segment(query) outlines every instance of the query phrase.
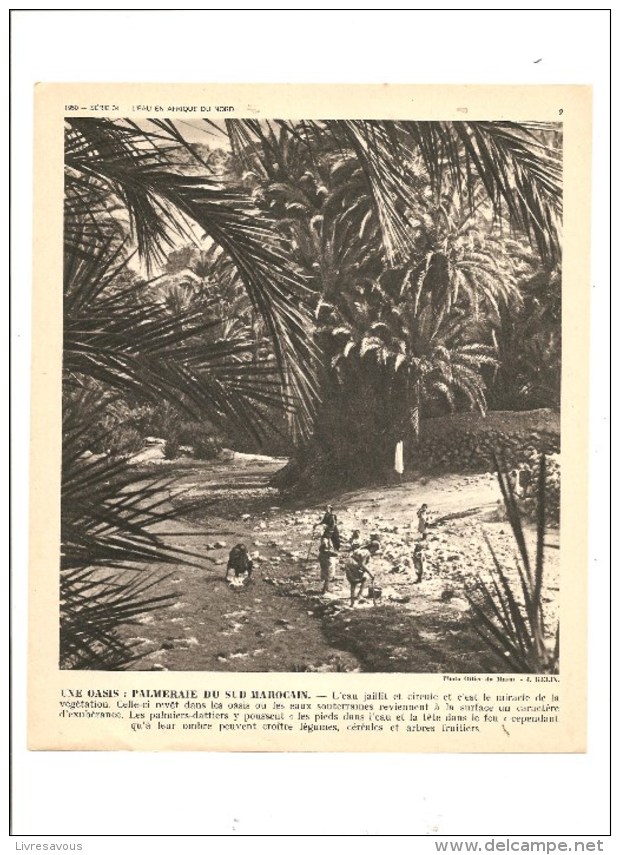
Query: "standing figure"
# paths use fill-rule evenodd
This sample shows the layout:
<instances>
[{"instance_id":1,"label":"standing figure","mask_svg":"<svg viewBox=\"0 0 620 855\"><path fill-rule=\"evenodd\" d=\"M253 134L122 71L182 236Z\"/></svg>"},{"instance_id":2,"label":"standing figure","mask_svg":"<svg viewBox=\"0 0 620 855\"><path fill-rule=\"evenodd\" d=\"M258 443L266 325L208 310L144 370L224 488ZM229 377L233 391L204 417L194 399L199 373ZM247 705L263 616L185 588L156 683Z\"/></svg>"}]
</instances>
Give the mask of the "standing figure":
<instances>
[{"instance_id":1,"label":"standing figure","mask_svg":"<svg viewBox=\"0 0 620 855\"><path fill-rule=\"evenodd\" d=\"M333 505L327 505L322 519L313 525L313 529L315 529L321 525L330 530L336 529L337 521L335 514L333 512Z\"/></svg>"},{"instance_id":2,"label":"standing figure","mask_svg":"<svg viewBox=\"0 0 620 855\"><path fill-rule=\"evenodd\" d=\"M402 477L404 470L403 447L403 441L398 441L395 448L395 453L394 468L398 475L400 480L402 481Z\"/></svg>"},{"instance_id":3,"label":"standing figure","mask_svg":"<svg viewBox=\"0 0 620 855\"><path fill-rule=\"evenodd\" d=\"M333 541L333 532L325 528L321 537L319 545L319 553L320 577L323 584L321 593L328 593L330 583L334 578L338 562L338 553Z\"/></svg>"},{"instance_id":4,"label":"standing figure","mask_svg":"<svg viewBox=\"0 0 620 855\"><path fill-rule=\"evenodd\" d=\"M329 534L333 545L336 550L339 551L341 547L341 539L339 529L336 523L333 528L329 529Z\"/></svg>"},{"instance_id":5,"label":"standing figure","mask_svg":"<svg viewBox=\"0 0 620 855\"><path fill-rule=\"evenodd\" d=\"M413 565L416 571L416 578L415 583L417 584L421 582L424 574L424 553L425 547L421 542L417 542L414 548L413 559Z\"/></svg>"},{"instance_id":6,"label":"standing figure","mask_svg":"<svg viewBox=\"0 0 620 855\"><path fill-rule=\"evenodd\" d=\"M365 577L368 576L373 583L375 578L368 566L371 557L379 551L380 545L378 541L374 540L369 543L367 547L358 549L351 553L346 562L345 567L345 574L350 586L350 604L352 608L356 600L360 597ZM359 590L355 591L359 584Z\"/></svg>"},{"instance_id":7,"label":"standing figure","mask_svg":"<svg viewBox=\"0 0 620 855\"><path fill-rule=\"evenodd\" d=\"M427 530L428 526L428 505L425 503L421 505L421 506L417 512L418 520L418 531L420 535L421 539L426 539Z\"/></svg>"},{"instance_id":8,"label":"standing figure","mask_svg":"<svg viewBox=\"0 0 620 855\"><path fill-rule=\"evenodd\" d=\"M523 467L517 470L516 485L516 494L521 498L526 498L529 496L532 479L529 469Z\"/></svg>"}]
</instances>

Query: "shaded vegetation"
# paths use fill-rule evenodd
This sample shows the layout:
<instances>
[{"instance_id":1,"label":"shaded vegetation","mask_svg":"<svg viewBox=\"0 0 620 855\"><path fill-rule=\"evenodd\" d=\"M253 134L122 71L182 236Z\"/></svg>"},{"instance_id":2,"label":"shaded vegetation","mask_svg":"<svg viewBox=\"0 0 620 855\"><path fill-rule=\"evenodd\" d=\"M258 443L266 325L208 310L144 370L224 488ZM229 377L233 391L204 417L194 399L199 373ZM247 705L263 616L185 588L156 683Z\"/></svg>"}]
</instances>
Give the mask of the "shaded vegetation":
<instances>
[{"instance_id":1,"label":"shaded vegetation","mask_svg":"<svg viewBox=\"0 0 620 855\"><path fill-rule=\"evenodd\" d=\"M500 122L264 122L234 119L213 128L224 135L220 151L211 151L188 142L175 122L71 118L66 121L65 153L63 409L64 413L61 596L61 666L125 668L134 656L117 629L143 612L165 605L149 568L193 559L158 535L158 525L180 511L166 503L167 486L132 470L125 461L148 435L163 438L170 458L189 445L199 457L217 453L222 444L292 451L300 474L306 459L346 479L351 469L380 474L388 467L395 440L405 439L409 455L419 440L424 418L466 408L556 406L559 402L560 326L559 226L561 214L561 138L556 125Z\"/></svg>"},{"instance_id":2,"label":"shaded vegetation","mask_svg":"<svg viewBox=\"0 0 620 855\"><path fill-rule=\"evenodd\" d=\"M520 673L559 673L559 622L552 634L553 644L549 643L542 598L545 546L546 518L546 459L544 454L540 459L537 487L537 539L535 556L530 556L525 540L521 515L512 483L497 464L498 477L507 514L518 555L516 565L520 584L514 584L496 556L491 545L487 542L494 564L494 573L489 583L480 577L465 592L475 617L474 627L489 649L496 655L505 670Z\"/></svg>"}]
</instances>

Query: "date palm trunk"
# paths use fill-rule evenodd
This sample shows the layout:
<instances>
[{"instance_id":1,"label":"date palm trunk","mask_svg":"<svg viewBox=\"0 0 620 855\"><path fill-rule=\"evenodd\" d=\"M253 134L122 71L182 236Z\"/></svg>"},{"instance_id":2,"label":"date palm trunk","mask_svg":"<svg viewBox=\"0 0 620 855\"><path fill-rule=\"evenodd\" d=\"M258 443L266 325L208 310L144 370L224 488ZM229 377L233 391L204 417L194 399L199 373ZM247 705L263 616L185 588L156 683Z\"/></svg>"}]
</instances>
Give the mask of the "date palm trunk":
<instances>
[{"instance_id":1,"label":"date palm trunk","mask_svg":"<svg viewBox=\"0 0 620 855\"><path fill-rule=\"evenodd\" d=\"M412 428L414 445L418 447L420 439L420 422L421 414L422 392L422 382L420 378L417 378L414 383L413 400L413 406L411 410L411 424Z\"/></svg>"}]
</instances>

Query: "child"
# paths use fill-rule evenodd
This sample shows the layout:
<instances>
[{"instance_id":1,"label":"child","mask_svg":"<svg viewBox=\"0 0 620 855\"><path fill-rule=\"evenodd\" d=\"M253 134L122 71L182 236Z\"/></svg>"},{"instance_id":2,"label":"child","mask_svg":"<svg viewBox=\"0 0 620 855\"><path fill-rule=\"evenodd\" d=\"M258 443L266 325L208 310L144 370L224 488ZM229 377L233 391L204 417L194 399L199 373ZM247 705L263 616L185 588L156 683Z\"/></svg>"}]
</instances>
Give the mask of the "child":
<instances>
[{"instance_id":1,"label":"child","mask_svg":"<svg viewBox=\"0 0 620 855\"><path fill-rule=\"evenodd\" d=\"M358 549L362 546L361 531L355 528L352 533L348 543L349 551L353 552Z\"/></svg>"},{"instance_id":2,"label":"child","mask_svg":"<svg viewBox=\"0 0 620 855\"><path fill-rule=\"evenodd\" d=\"M339 551L341 547L341 539L339 529L336 522L333 527L329 529L329 535L334 548L337 551Z\"/></svg>"},{"instance_id":3,"label":"child","mask_svg":"<svg viewBox=\"0 0 620 855\"><path fill-rule=\"evenodd\" d=\"M417 513L418 519L418 531L420 535L421 539L426 539L426 535L428 526L428 507L426 503L422 504Z\"/></svg>"},{"instance_id":4,"label":"child","mask_svg":"<svg viewBox=\"0 0 620 855\"><path fill-rule=\"evenodd\" d=\"M338 561L338 553L333 542L333 532L325 527L319 545L319 555L320 577L323 584L321 594L329 593L329 584L334 578Z\"/></svg>"},{"instance_id":5,"label":"child","mask_svg":"<svg viewBox=\"0 0 620 855\"><path fill-rule=\"evenodd\" d=\"M424 570L424 550L425 548L422 543L418 542L415 546L413 556L413 564L416 571L416 578L415 583L417 584L422 581Z\"/></svg>"},{"instance_id":6,"label":"child","mask_svg":"<svg viewBox=\"0 0 620 855\"><path fill-rule=\"evenodd\" d=\"M379 551L380 545L376 539L369 543L367 547L358 549L351 553L345 565L345 574L350 586L350 604L352 608L361 595L365 576L368 576L374 584L374 576L368 568L368 564L371 558ZM356 588L359 584L359 589L356 597Z\"/></svg>"}]
</instances>

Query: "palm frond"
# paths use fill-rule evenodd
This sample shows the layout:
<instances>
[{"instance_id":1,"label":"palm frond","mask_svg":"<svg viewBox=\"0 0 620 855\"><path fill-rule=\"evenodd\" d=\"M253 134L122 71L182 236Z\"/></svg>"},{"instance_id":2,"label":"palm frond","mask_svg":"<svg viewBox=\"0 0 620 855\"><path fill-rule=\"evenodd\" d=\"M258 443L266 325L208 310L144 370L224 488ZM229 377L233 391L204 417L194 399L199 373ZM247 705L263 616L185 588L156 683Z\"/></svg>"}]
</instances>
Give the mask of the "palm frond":
<instances>
[{"instance_id":1,"label":"palm frond","mask_svg":"<svg viewBox=\"0 0 620 855\"><path fill-rule=\"evenodd\" d=\"M546 459L542 454L537 491L538 505L535 575L532 577L528 552L524 541L519 509L509 480L498 467L498 478L511 528L520 556L517 568L519 586L516 586L500 563L488 539L487 543L494 566L490 586L478 575L476 584L467 586L465 592L475 619L474 628L489 647L509 670L521 673L557 673L559 665L559 624L556 630L554 649L550 649L546 639L542 595L544 555L545 520ZM521 599L517 596L520 585Z\"/></svg>"},{"instance_id":2,"label":"palm frond","mask_svg":"<svg viewBox=\"0 0 620 855\"><path fill-rule=\"evenodd\" d=\"M61 610L60 633L60 668L65 669L94 670L124 670L142 657L135 643L120 634L119 630L137 622L150 612L165 608L174 603L174 596L155 592L166 577L156 573L127 572L124 576L113 578L105 577L95 568L72 568L61 571L60 606Z\"/></svg>"},{"instance_id":3,"label":"palm frond","mask_svg":"<svg viewBox=\"0 0 620 855\"><path fill-rule=\"evenodd\" d=\"M562 205L562 169L559 154L540 142L540 133L555 127L541 123L482 122L404 122L400 123L421 156L433 184L441 188L449 180L465 199L469 196L474 174L481 182L497 214L504 208L514 225L532 237L544 257L559 258L559 223Z\"/></svg>"},{"instance_id":4,"label":"palm frond","mask_svg":"<svg viewBox=\"0 0 620 855\"><path fill-rule=\"evenodd\" d=\"M79 406L65 408L63 427L60 588L60 667L65 668L116 670L128 667L139 658L139 653L127 638L125 628L152 611L170 606L176 598L160 588L167 575L161 569L180 563L200 567L204 560L199 554L174 544L161 529L178 515L179 509L170 505L170 492L177 487L174 479L154 478L138 471L125 461L90 455L87 450L88 436ZM103 412L107 402L100 399L97 404L87 403L89 418L95 418ZM187 513L196 503L186 502L181 512Z\"/></svg>"},{"instance_id":5,"label":"palm frond","mask_svg":"<svg viewBox=\"0 0 620 855\"><path fill-rule=\"evenodd\" d=\"M252 199L207 176L183 175L170 169L169 157L174 143L162 144L161 136L108 120L70 119L66 150L67 183L71 186L76 176L89 178L118 196L127 207L139 250L147 260L161 255L162 250L173 245L172 235L193 239L197 227L222 248L234 264L255 308L262 316L270 336L280 372L291 392L299 399L299 422L308 428L317 395L315 369L317 354L310 331L310 317L307 307L308 292L289 255L275 224L262 212L258 212Z\"/></svg>"}]
</instances>

